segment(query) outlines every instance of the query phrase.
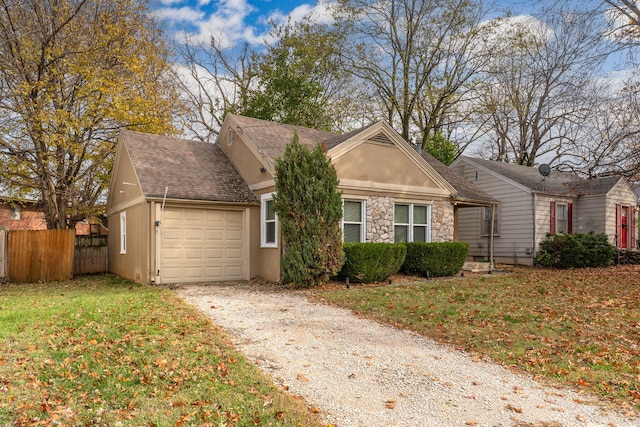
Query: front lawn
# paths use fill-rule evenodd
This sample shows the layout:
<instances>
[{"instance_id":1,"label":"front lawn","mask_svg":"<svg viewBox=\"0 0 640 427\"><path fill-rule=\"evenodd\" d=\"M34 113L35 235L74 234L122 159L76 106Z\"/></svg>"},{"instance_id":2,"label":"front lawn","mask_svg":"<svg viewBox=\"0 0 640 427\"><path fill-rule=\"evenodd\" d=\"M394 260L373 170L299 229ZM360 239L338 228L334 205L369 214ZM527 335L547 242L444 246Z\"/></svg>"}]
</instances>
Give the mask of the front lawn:
<instances>
[{"instance_id":1,"label":"front lawn","mask_svg":"<svg viewBox=\"0 0 640 427\"><path fill-rule=\"evenodd\" d=\"M599 269L556 270L528 268L516 269L510 274L425 281L421 284L374 287L361 287L316 293L315 297L334 304L347 307L360 314L406 328L461 349L485 355L505 365L527 371L536 376L597 393L629 411L640 411L640 266L617 266Z\"/></svg>"},{"instance_id":2,"label":"front lawn","mask_svg":"<svg viewBox=\"0 0 640 427\"><path fill-rule=\"evenodd\" d=\"M321 426L320 422L301 400L282 393L269 380L232 348L221 332L199 313L165 289L139 285L110 276L95 276L57 284L0 285L0 426L50 425L143 426L193 425L226 426Z\"/></svg>"}]
</instances>

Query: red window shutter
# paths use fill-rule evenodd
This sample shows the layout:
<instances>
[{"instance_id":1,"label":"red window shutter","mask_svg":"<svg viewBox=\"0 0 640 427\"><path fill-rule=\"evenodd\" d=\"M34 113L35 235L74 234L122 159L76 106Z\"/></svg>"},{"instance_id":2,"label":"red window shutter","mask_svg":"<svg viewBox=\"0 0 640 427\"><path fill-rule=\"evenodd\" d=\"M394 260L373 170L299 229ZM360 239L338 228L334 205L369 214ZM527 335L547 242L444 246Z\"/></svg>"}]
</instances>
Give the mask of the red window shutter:
<instances>
[{"instance_id":1,"label":"red window shutter","mask_svg":"<svg viewBox=\"0 0 640 427\"><path fill-rule=\"evenodd\" d=\"M622 234L621 229L621 206L620 204L616 204L616 223L615 234L616 232L615 243L616 247L621 247L621 238Z\"/></svg>"},{"instance_id":2,"label":"red window shutter","mask_svg":"<svg viewBox=\"0 0 640 427\"><path fill-rule=\"evenodd\" d=\"M567 233L570 234L572 233L572 203L567 203Z\"/></svg>"},{"instance_id":3,"label":"red window shutter","mask_svg":"<svg viewBox=\"0 0 640 427\"><path fill-rule=\"evenodd\" d=\"M629 209L629 215L628 221L629 221L630 243L630 248L632 249L636 249L636 215L635 206L630 206Z\"/></svg>"},{"instance_id":4,"label":"red window shutter","mask_svg":"<svg viewBox=\"0 0 640 427\"><path fill-rule=\"evenodd\" d=\"M550 201L550 233L555 235L556 231L556 202L552 201L551 203Z\"/></svg>"}]
</instances>

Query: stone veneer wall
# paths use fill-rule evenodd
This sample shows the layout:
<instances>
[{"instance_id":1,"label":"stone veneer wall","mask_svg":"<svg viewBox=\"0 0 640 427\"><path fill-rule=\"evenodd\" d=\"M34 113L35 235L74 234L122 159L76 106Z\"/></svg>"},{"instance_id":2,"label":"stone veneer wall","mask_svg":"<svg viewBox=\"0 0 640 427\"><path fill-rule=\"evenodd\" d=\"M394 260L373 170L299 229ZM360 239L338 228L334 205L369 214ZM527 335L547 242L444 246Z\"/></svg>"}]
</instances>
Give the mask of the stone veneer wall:
<instances>
[{"instance_id":1,"label":"stone veneer wall","mask_svg":"<svg viewBox=\"0 0 640 427\"><path fill-rule=\"evenodd\" d=\"M394 219L394 199L389 197L375 197L369 196L366 201L366 242L379 242L394 243L394 233L393 229ZM432 206L432 220L431 241L436 242L444 242L453 240L454 226L454 212L453 205L446 201L435 201Z\"/></svg>"},{"instance_id":2,"label":"stone veneer wall","mask_svg":"<svg viewBox=\"0 0 640 427\"><path fill-rule=\"evenodd\" d=\"M454 231L454 208L452 204L447 201L435 201L432 206L432 242L442 242L453 241Z\"/></svg>"},{"instance_id":3,"label":"stone veneer wall","mask_svg":"<svg viewBox=\"0 0 640 427\"><path fill-rule=\"evenodd\" d=\"M394 200L389 197L377 197L369 196L366 201L366 242L375 242L394 243L394 233L393 229L394 219Z\"/></svg>"}]
</instances>

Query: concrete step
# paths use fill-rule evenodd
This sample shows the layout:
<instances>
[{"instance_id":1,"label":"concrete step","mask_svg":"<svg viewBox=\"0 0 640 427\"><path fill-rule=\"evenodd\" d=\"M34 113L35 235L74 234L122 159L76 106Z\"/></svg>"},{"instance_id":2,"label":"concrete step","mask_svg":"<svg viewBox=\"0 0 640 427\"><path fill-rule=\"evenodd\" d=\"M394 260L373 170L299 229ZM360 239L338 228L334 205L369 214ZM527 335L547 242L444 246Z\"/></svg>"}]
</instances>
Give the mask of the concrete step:
<instances>
[{"instance_id":1,"label":"concrete step","mask_svg":"<svg viewBox=\"0 0 640 427\"><path fill-rule=\"evenodd\" d=\"M468 262L465 262L462 268L463 271L473 272L477 272L486 273L490 272L490 263L488 262L472 262L466 261Z\"/></svg>"}]
</instances>

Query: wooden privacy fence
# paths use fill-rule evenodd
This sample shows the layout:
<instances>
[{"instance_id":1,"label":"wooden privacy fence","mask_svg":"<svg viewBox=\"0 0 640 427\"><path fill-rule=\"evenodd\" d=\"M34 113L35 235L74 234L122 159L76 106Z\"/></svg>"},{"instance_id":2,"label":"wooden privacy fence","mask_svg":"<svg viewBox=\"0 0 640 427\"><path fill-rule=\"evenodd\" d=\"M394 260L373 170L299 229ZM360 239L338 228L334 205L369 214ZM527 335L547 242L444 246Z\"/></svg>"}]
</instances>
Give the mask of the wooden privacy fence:
<instances>
[{"instance_id":1,"label":"wooden privacy fence","mask_svg":"<svg viewBox=\"0 0 640 427\"><path fill-rule=\"evenodd\" d=\"M107 270L107 248L108 240L107 236L76 236L75 243L74 261L73 270L73 275L100 273L105 273Z\"/></svg>"},{"instance_id":2,"label":"wooden privacy fence","mask_svg":"<svg viewBox=\"0 0 640 427\"><path fill-rule=\"evenodd\" d=\"M6 250L2 246L4 239L0 242L0 264L6 258L9 281L17 283L31 283L41 281L58 281L69 280L74 275L97 273L103 273L107 271L107 244L108 238L104 236L75 236L75 229L61 230L13 231L7 232L0 230L0 239L3 233L7 233ZM0 266L0 278L5 277L7 272Z\"/></svg>"},{"instance_id":3,"label":"wooden privacy fence","mask_svg":"<svg viewBox=\"0 0 640 427\"><path fill-rule=\"evenodd\" d=\"M73 272L73 266L75 239L75 230L70 229L66 230L44 230L12 231L8 233L8 268L10 281L19 283L45 281L61 281L71 279Z\"/></svg>"}]
</instances>

